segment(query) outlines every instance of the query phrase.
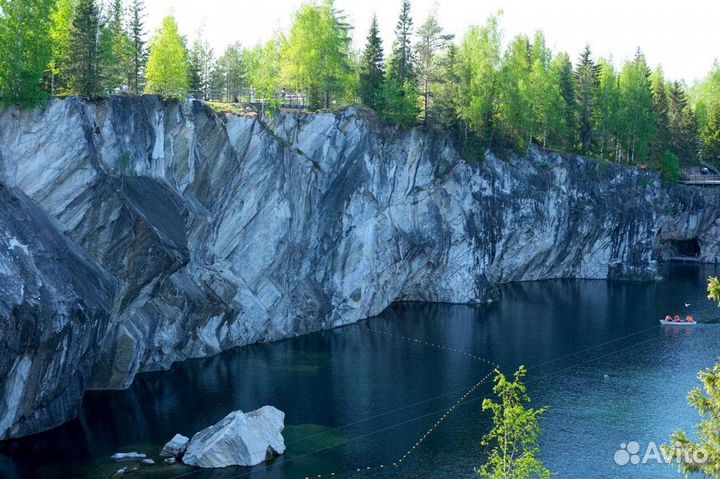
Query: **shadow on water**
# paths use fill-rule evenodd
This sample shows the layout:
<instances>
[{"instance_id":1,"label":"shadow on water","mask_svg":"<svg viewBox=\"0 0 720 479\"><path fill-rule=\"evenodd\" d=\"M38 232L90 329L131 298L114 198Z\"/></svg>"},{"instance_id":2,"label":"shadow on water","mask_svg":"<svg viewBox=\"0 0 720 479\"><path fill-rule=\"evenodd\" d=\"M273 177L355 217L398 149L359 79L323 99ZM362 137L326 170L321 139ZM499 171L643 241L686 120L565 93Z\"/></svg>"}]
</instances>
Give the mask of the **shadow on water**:
<instances>
[{"instance_id":1,"label":"shadow on water","mask_svg":"<svg viewBox=\"0 0 720 479\"><path fill-rule=\"evenodd\" d=\"M285 411L287 453L270 465L209 471L160 464L142 469L132 477L161 478L286 478L348 473L358 468L390 464L407 451L467 389L490 371L489 365L455 353L397 338L401 336L450 346L488 358L510 374L520 363L529 366L529 390L536 404L549 406L542 439L543 459L561 477L678 477L667 465L616 466L612 458L621 441L662 442L678 427L690 428L699 418L685 403L685 395L696 383L696 372L717 360L720 335L719 310L705 298L705 279L716 269L694 265L671 265L663 282L628 282L563 280L512 284L501 287L501 299L494 304L473 306L411 303L394 304L379 316L358 324L270 344L242 347L211 358L176 363L170 371L142 373L127 391L87 392L79 417L55 430L0 445L0 475L11 478L38 477L110 477L121 466L108 460L113 452L135 450L155 457L164 443L177 432L190 436L235 409L251 410L269 403ZM364 471L363 477L424 478L470 477L484 455L479 439L491 424L481 409L481 399L490 393L487 383L431 434L400 469ZM706 323L693 328L661 328L657 321L666 314L687 312Z\"/></svg>"}]
</instances>

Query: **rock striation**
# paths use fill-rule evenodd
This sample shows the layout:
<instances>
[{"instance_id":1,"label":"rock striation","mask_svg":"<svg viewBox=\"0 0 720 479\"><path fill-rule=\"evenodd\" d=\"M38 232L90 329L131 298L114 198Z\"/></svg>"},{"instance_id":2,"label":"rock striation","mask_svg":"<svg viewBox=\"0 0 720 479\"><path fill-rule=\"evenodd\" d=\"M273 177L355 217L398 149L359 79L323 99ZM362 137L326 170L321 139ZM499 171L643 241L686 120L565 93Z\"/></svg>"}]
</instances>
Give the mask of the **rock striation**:
<instances>
[{"instance_id":1,"label":"rock striation","mask_svg":"<svg viewBox=\"0 0 720 479\"><path fill-rule=\"evenodd\" d=\"M125 389L139 371L166 369L175 361L212 355L236 346L274 340L349 323L377 314L394 301L483 302L500 283L555 278L655 278L660 260L692 250L704 262L720 258L720 214L717 190L664 187L656 173L533 149L525 156L502 159L488 152L484 161L464 162L446 138L417 129L407 132L379 126L369 113L352 109L334 114L279 114L267 121L235 116L220 117L201 102L178 103L149 97L116 97L93 103L73 98L52 100L42 111L0 111L0 180L8 197L0 197L0 226L13 221L17 208L36 211L38 227L73 251L73 255L46 254L47 268L66 266L68 282L50 278L42 284L59 284L42 295L30 293L38 272L15 277L12 293L0 292L2 319L0 343L0 439L27 434L58 424L72 416L86 387ZM29 321L24 311L35 308L65 311L74 300L84 304L56 325L52 315L37 314ZM0 239L0 265L11 264L24 249L10 245L10 232L4 250ZM41 248L52 248L40 237L34 244L26 240L28 260L42 263ZM29 388L30 370L54 372Z\"/></svg>"}]
</instances>

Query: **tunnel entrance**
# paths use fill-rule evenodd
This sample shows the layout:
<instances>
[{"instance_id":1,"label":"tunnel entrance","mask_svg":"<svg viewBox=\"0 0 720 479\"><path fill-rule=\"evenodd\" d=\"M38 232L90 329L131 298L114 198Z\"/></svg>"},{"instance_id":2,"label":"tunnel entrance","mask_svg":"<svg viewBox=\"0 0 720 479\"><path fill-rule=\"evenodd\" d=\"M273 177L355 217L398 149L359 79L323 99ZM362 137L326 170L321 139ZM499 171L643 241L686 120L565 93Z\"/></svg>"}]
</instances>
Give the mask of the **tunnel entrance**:
<instances>
[{"instance_id":1,"label":"tunnel entrance","mask_svg":"<svg viewBox=\"0 0 720 479\"><path fill-rule=\"evenodd\" d=\"M674 240L670 241L670 245L674 251L674 256L678 257L695 258L699 258L701 251L699 240L696 238L686 240Z\"/></svg>"}]
</instances>

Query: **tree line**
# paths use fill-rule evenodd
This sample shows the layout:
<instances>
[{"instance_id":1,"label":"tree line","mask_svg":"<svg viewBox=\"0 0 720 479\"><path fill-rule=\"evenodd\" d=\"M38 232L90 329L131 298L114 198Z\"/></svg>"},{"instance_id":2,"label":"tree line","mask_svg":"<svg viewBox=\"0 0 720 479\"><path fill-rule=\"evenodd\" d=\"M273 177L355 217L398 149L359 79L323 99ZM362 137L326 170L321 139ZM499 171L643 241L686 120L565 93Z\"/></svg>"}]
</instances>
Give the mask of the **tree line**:
<instances>
[{"instance_id":1,"label":"tree line","mask_svg":"<svg viewBox=\"0 0 720 479\"><path fill-rule=\"evenodd\" d=\"M145 42L144 0L0 0L0 94L4 103L35 107L49 95L105 96L120 91L132 94L153 93L176 98L190 94L208 101L240 102L243 91L251 90L271 105L285 92L303 93L311 110L338 108L358 104L374 109L384 121L406 128L419 124L449 132L466 152L479 155L486 149L523 151L533 143L558 151L579 153L628 164L658 166L669 179L678 179L681 165L695 164L699 157L708 161L720 161L720 66L715 65L708 78L689 89L683 82L666 80L661 67L651 69L641 49L618 70L610 58L594 58L588 45L574 63L567 53L551 51L541 31L531 37L520 35L504 43L498 15L470 29L457 41L443 30L434 13L415 29L409 0L402 0L391 51L385 56L377 18L373 17L364 47L358 53L352 48L350 23L332 0L307 3L298 8L290 29L251 49L236 43L217 56L200 30L191 43L181 34L173 17L167 16L149 42Z\"/></svg>"}]
</instances>

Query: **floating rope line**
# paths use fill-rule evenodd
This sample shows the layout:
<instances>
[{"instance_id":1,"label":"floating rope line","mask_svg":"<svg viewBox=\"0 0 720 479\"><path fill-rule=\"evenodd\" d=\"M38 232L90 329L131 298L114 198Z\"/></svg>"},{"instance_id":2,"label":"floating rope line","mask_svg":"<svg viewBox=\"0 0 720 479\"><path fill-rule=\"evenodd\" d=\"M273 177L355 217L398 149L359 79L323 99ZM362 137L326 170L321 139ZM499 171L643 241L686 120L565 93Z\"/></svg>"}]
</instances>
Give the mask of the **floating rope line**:
<instances>
[{"instance_id":1,"label":"floating rope line","mask_svg":"<svg viewBox=\"0 0 720 479\"><path fill-rule=\"evenodd\" d=\"M350 475L375 470L383 470L387 468L398 468L407 460L408 456L421 446L435 430L441 426L453 412L467 400L469 396L475 392L478 388L491 378L495 370L499 368L499 365L483 357L453 347L388 332L367 327L365 329L371 332L388 336L397 339L412 343L437 349L446 352L451 352L459 354L467 359L481 362L492 367L492 368L483 378L471 387L449 408L443 411L443 413L429 429L401 456L389 465L381 464L374 467L368 466L361 468L357 468L349 473ZM324 477L337 477L337 473L333 472L325 475L320 474L313 476L305 476L305 479L316 477L320 479Z\"/></svg>"},{"instance_id":2,"label":"floating rope line","mask_svg":"<svg viewBox=\"0 0 720 479\"><path fill-rule=\"evenodd\" d=\"M401 335L366 327L365 329L372 332L389 336L409 342L428 346L448 352L452 352L460 354L469 359L473 359L485 363L493 368L499 368L498 364L480 356L452 347L419 339L412 338Z\"/></svg>"}]
</instances>

